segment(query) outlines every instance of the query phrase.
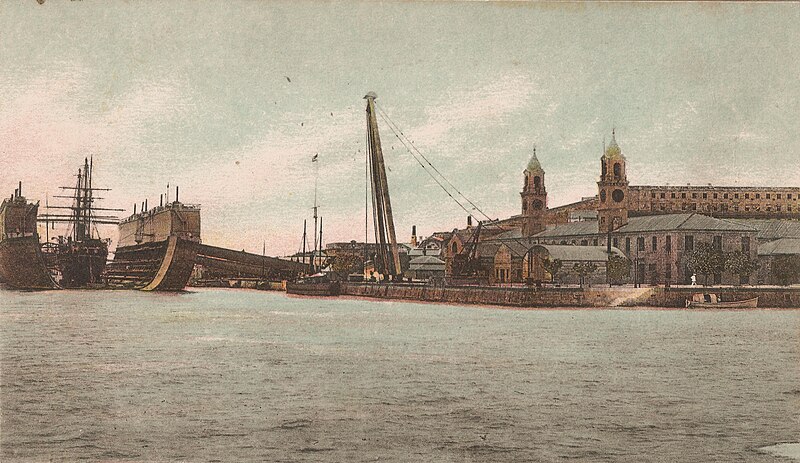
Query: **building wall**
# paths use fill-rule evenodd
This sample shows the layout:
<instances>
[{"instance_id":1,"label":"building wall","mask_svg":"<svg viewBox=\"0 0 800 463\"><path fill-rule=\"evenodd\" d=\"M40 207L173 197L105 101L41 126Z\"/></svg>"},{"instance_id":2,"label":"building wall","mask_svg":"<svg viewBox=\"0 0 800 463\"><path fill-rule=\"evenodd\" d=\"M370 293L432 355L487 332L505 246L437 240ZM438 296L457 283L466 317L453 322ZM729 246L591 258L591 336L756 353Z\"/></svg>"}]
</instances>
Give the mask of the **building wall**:
<instances>
[{"instance_id":1,"label":"building wall","mask_svg":"<svg viewBox=\"0 0 800 463\"><path fill-rule=\"evenodd\" d=\"M800 218L800 187L736 187L714 186L630 186L629 191L629 206L631 215L645 215L684 212L699 212L717 217L740 218Z\"/></svg>"},{"instance_id":2,"label":"building wall","mask_svg":"<svg viewBox=\"0 0 800 463\"><path fill-rule=\"evenodd\" d=\"M165 207L159 207L130 217L122 222L119 226L119 247L135 245L139 243L156 242L163 241L173 234L185 239L200 242L201 232L200 209L178 203L174 203Z\"/></svg>"},{"instance_id":3,"label":"building wall","mask_svg":"<svg viewBox=\"0 0 800 463\"><path fill-rule=\"evenodd\" d=\"M612 245L620 249L631 262L631 282L635 279L644 284L690 284L692 274L686 270L686 260L691 251L686 249L686 237L691 236L692 246L695 250L700 243L713 243L715 235L721 237L722 252L743 251L742 238L749 239L749 254L751 259L757 259L757 245L756 232L742 232L682 231L635 233L612 233ZM590 235L541 239L537 241L543 244L606 245L606 235ZM759 276L753 273L748 281L742 281L738 275L722 272L718 284L728 285L755 284ZM703 276L697 275L698 283L703 283ZM643 243L643 250L639 245L639 238ZM668 249L666 237L669 237L670 244ZM710 276L709 283L714 283L714 278ZM655 247L652 245L655 238Z\"/></svg>"}]
</instances>

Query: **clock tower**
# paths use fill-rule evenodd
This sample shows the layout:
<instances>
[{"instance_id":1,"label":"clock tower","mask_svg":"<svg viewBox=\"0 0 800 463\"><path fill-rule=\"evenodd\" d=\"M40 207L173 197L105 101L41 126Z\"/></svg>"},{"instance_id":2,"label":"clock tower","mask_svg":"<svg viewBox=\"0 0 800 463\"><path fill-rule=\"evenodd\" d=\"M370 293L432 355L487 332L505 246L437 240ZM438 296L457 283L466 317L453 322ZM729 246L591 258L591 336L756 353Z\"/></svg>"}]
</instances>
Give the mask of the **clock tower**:
<instances>
[{"instance_id":1,"label":"clock tower","mask_svg":"<svg viewBox=\"0 0 800 463\"><path fill-rule=\"evenodd\" d=\"M626 174L626 161L615 139L615 131L612 131L612 138L601 159L601 176L598 186L599 193L598 218L599 232L608 233L625 225L628 221L628 182Z\"/></svg>"},{"instance_id":2,"label":"clock tower","mask_svg":"<svg viewBox=\"0 0 800 463\"><path fill-rule=\"evenodd\" d=\"M522 193L521 191L522 211L522 215L524 219L522 234L526 238L545 230L545 215L547 207L547 193L545 188L544 177L545 173L538 160L536 154L536 149L534 148L533 155L523 173L525 178Z\"/></svg>"}]
</instances>

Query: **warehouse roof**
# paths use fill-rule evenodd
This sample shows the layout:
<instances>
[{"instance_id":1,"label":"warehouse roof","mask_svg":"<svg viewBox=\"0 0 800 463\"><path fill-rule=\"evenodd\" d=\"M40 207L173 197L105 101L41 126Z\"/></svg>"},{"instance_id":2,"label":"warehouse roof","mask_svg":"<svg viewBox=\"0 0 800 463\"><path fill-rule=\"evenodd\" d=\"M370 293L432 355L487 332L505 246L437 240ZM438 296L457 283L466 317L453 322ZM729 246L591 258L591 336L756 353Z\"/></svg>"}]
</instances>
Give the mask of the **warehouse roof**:
<instances>
[{"instance_id":1,"label":"warehouse roof","mask_svg":"<svg viewBox=\"0 0 800 463\"><path fill-rule=\"evenodd\" d=\"M758 255L761 256L780 255L795 254L800 254L800 238L782 238L780 239L765 243L758 246Z\"/></svg>"}]
</instances>

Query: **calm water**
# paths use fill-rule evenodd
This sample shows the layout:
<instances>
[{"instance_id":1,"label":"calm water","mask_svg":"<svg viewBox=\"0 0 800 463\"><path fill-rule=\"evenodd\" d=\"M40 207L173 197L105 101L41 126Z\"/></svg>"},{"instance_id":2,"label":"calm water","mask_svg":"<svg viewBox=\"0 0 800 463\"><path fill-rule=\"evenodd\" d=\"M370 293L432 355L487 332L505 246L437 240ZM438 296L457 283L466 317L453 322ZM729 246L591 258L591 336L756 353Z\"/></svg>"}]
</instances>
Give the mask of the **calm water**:
<instances>
[{"instance_id":1,"label":"calm water","mask_svg":"<svg viewBox=\"0 0 800 463\"><path fill-rule=\"evenodd\" d=\"M0 292L0 460L5 461L376 461L485 462L489 461L686 462L780 462L786 459L757 451L762 446L799 441L800 422L800 311L696 312L677 310L512 310L339 299L315 300L257 291L205 290L182 294L150 294L135 292Z\"/></svg>"}]
</instances>

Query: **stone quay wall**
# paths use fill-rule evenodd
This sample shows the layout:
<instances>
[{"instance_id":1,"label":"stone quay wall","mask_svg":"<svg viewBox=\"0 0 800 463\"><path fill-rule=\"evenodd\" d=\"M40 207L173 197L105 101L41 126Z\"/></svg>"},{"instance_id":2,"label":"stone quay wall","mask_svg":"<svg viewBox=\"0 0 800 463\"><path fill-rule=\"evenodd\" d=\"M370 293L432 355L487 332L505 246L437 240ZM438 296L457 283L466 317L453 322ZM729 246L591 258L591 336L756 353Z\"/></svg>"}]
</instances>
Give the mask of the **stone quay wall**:
<instances>
[{"instance_id":1,"label":"stone quay wall","mask_svg":"<svg viewBox=\"0 0 800 463\"><path fill-rule=\"evenodd\" d=\"M341 283L342 295L387 299L459 304L494 305L516 307L685 307L686 300L696 293L711 292L720 295L723 301L740 300L759 297L759 308L800 308L800 288L758 287L727 287L705 288L701 286L689 287L649 287L637 288L629 287L545 288L472 286L440 286L397 284L356 283Z\"/></svg>"}]
</instances>

